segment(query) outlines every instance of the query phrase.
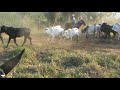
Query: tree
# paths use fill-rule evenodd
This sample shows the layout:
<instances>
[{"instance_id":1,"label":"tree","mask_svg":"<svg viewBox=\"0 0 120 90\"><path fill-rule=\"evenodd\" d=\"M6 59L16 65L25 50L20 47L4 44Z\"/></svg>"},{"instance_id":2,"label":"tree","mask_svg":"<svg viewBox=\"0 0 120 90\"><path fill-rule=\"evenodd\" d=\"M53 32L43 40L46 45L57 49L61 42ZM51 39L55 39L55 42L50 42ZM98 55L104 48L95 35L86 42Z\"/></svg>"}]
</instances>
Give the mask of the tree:
<instances>
[{"instance_id":1,"label":"tree","mask_svg":"<svg viewBox=\"0 0 120 90\"><path fill-rule=\"evenodd\" d=\"M50 25L51 26L55 24L58 13L59 12L48 12L44 13L44 14L48 21L48 27Z\"/></svg>"}]
</instances>

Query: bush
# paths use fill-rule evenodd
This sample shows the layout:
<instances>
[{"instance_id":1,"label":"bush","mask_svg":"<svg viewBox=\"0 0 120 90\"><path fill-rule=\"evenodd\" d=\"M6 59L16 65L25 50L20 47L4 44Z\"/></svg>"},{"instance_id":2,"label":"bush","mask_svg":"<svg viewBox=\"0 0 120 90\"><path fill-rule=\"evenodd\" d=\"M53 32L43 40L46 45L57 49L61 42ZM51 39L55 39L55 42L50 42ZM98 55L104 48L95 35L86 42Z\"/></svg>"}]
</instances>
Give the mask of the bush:
<instances>
[{"instance_id":1,"label":"bush","mask_svg":"<svg viewBox=\"0 0 120 90\"><path fill-rule=\"evenodd\" d=\"M66 68L69 67L77 67L83 64L84 62L81 58L77 57L66 57L62 59L63 63L62 61L61 65Z\"/></svg>"}]
</instances>

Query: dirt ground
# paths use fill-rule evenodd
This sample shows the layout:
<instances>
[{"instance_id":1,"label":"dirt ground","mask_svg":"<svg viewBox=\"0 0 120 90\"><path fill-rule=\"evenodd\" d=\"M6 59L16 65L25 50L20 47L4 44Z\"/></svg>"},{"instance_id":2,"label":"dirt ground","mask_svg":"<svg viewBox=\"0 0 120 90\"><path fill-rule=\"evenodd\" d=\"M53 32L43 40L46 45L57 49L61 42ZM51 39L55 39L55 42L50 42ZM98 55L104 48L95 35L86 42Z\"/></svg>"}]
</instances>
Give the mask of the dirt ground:
<instances>
[{"instance_id":1,"label":"dirt ground","mask_svg":"<svg viewBox=\"0 0 120 90\"><path fill-rule=\"evenodd\" d=\"M38 33L34 34L31 34L32 41L33 45L47 48L54 47L58 48L71 49L83 49L88 51L92 50L93 51L100 50L104 52L108 52L110 51L118 53L120 53L120 41L116 40L102 40L97 38L93 38L91 35L89 39L87 39L86 40L85 35L80 36L80 37L79 41L73 40L74 41L68 40L64 40L64 43L60 41L60 39L59 38L55 39L55 42L53 43L49 41L48 40L48 35L46 35L42 33ZM17 43L20 45L22 45L23 41L24 38L22 37L18 38L17 39ZM2 35L4 38L5 45L7 44L8 36L6 34L2 34ZM13 41L12 39L9 45L13 45L15 46L14 42ZM30 43L28 39L25 44L26 45L30 45Z\"/></svg>"}]
</instances>

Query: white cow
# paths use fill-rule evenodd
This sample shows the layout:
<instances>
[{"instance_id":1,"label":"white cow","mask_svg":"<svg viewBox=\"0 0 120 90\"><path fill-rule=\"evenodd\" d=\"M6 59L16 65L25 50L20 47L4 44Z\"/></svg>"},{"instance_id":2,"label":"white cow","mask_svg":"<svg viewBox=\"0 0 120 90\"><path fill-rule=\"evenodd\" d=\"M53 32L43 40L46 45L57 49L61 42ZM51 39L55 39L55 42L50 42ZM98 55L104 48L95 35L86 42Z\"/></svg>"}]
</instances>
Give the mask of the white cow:
<instances>
[{"instance_id":1,"label":"white cow","mask_svg":"<svg viewBox=\"0 0 120 90\"><path fill-rule=\"evenodd\" d=\"M72 42L72 40L73 36L77 35L79 41L79 37L80 33L78 29L79 28L73 28L71 29L65 30L63 34L63 37L65 37L69 39L70 38Z\"/></svg>"},{"instance_id":2,"label":"white cow","mask_svg":"<svg viewBox=\"0 0 120 90\"><path fill-rule=\"evenodd\" d=\"M97 37L100 37L101 31L101 25L99 24L95 25L97 24L95 24L91 26L87 26L84 30L83 28L82 33L85 33L86 34L86 38L90 37L89 36L89 34L94 34L95 37L95 33L97 33Z\"/></svg>"},{"instance_id":3,"label":"white cow","mask_svg":"<svg viewBox=\"0 0 120 90\"><path fill-rule=\"evenodd\" d=\"M116 31L118 34L118 40L120 40L120 24L118 23L117 23L113 25L112 30Z\"/></svg>"},{"instance_id":4,"label":"white cow","mask_svg":"<svg viewBox=\"0 0 120 90\"><path fill-rule=\"evenodd\" d=\"M60 35L61 37L62 35L62 34L64 31L64 29L59 25L51 27L48 28L45 28L44 31L45 33L52 37L52 40L50 41L54 42L55 37ZM48 39L49 41L49 38Z\"/></svg>"}]
</instances>

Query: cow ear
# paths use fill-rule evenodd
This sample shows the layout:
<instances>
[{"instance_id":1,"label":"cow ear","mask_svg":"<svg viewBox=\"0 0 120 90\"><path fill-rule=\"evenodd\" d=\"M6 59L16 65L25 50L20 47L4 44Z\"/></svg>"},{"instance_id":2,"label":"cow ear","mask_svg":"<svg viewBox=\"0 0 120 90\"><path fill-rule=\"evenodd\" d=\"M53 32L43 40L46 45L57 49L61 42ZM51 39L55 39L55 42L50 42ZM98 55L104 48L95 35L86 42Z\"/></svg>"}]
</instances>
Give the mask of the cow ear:
<instances>
[{"instance_id":1,"label":"cow ear","mask_svg":"<svg viewBox=\"0 0 120 90\"><path fill-rule=\"evenodd\" d=\"M6 76L19 62L20 61L23 54L25 50L24 48L19 54L12 58L8 60L3 64L0 66L0 67L4 72Z\"/></svg>"},{"instance_id":2,"label":"cow ear","mask_svg":"<svg viewBox=\"0 0 120 90\"><path fill-rule=\"evenodd\" d=\"M7 28L8 27L4 26L4 29L7 30Z\"/></svg>"},{"instance_id":3,"label":"cow ear","mask_svg":"<svg viewBox=\"0 0 120 90\"><path fill-rule=\"evenodd\" d=\"M5 76L5 75L4 71L0 68L0 78L4 78Z\"/></svg>"}]
</instances>

